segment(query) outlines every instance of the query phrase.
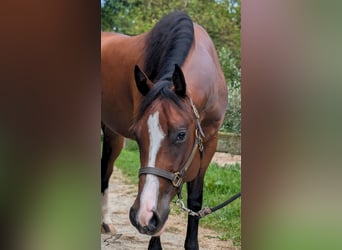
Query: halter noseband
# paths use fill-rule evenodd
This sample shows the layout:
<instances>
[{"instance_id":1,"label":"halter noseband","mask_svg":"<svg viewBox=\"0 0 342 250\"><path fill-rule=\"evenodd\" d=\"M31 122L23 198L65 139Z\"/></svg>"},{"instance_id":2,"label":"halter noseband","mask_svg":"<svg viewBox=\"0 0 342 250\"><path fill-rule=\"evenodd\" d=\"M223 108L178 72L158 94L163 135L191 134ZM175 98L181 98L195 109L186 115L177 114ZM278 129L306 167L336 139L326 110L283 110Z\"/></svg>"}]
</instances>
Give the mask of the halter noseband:
<instances>
[{"instance_id":1,"label":"halter noseband","mask_svg":"<svg viewBox=\"0 0 342 250\"><path fill-rule=\"evenodd\" d=\"M203 139L205 135L204 134L200 124L200 117L198 111L195 106L191 98L190 99L190 104L196 119L195 130L195 140L193 148L190 155L188 159L184 165L181 169L181 170L175 173L171 172L161 169L153 167L150 167L140 168L139 172L139 176L143 174L150 174L165 178L166 179L170 180L175 188L177 188L181 187L183 182L183 178L187 170L190 166L196 153L197 147L201 153L202 152L204 148L203 143Z\"/></svg>"}]
</instances>

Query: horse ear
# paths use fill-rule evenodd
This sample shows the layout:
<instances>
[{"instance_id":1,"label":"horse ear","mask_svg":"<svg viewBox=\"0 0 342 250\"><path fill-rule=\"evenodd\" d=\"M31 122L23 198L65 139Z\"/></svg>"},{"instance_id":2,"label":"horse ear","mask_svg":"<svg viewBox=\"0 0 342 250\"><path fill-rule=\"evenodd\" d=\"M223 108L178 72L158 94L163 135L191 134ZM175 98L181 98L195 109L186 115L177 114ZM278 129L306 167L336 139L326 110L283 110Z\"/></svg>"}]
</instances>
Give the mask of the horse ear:
<instances>
[{"instance_id":1,"label":"horse ear","mask_svg":"<svg viewBox=\"0 0 342 250\"><path fill-rule=\"evenodd\" d=\"M186 95L186 84L183 72L179 65L175 64L175 69L172 78L175 93L181 97L185 97Z\"/></svg>"},{"instance_id":2,"label":"horse ear","mask_svg":"<svg viewBox=\"0 0 342 250\"><path fill-rule=\"evenodd\" d=\"M135 65L134 73L136 85L140 93L144 96L146 96L146 95L149 91L152 86L152 83L145 74L139 67L138 65Z\"/></svg>"}]
</instances>

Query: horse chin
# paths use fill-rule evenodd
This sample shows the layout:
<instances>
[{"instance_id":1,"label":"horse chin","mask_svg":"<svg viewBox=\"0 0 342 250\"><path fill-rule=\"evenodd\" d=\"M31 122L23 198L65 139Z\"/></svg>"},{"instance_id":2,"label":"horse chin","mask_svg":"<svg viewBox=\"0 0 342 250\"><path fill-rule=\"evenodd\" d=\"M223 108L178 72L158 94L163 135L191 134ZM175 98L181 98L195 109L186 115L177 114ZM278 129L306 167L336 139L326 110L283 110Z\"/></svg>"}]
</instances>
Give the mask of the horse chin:
<instances>
[{"instance_id":1,"label":"horse chin","mask_svg":"<svg viewBox=\"0 0 342 250\"><path fill-rule=\"evenodd\" d=\"M167 221L166 220L163 226L158 232L151 236L158 237L156 236L161 236L165 230L167 225Z\"/></svg>"},{"instance_id":2,"label":"horse chin","mask_svg":"<svg viewBox=\"0 0 342 250\"><path fill-rule=\"evenodd\" d=\"M159 213L161 225L160 225L159 229L156 229L158 230L150 235L152 236L158 236L162 235L165 230L167 226L168 217L170 212L170 208L169 207L163 211L165 212L163 213Z\"/></svg>"}]
</instances>

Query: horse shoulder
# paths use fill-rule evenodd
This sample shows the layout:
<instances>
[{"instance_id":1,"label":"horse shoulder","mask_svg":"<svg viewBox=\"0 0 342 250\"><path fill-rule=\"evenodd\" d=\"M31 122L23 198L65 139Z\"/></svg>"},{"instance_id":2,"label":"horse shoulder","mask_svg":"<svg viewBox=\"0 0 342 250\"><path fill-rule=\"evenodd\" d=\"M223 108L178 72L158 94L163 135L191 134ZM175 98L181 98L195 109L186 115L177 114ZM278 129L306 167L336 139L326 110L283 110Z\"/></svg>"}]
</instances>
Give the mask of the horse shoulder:
<instances>
[{"instance_id":1,"label":"horse shoulder","mask_svg":"<svg viewBox=\"0 0 342 250\"><path fill-rule=\"evenodd\" d=\"M189 74L189 79L192 79L191 94L192 98L195 99L195 103L198 103L198 107L201 114L201 124L206 136L205 140L209 140L214 136L215 136L223 121L228 101L228 92L226 82L219 61L214 44L207 33L204 28L199 25L195 24L195 34L196 38L191 60L188 60L195 63L187 65Z\"/></svg>"}]
</instances>

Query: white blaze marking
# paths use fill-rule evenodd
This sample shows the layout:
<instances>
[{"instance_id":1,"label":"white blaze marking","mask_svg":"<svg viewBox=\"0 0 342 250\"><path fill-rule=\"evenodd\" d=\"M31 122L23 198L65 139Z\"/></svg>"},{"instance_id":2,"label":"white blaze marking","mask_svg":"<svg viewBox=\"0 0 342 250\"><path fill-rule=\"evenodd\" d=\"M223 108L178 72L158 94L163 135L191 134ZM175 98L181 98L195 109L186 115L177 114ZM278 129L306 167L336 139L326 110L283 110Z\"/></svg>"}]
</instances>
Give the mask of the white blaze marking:
<instances>
[{"instance_id":1,"label":"white blaze marking","mask_svg":"<svg viewBox=\"0 0 342 250\"><path fill-rule=\"evenodd\" d=\"M159 150L161 142L165 136L159 125L159 112L157 112L153 114L148 118L148 127L150 142L149 148L150 152L149 156L148 165L150 167L155 167L155 163L157 154Z\"/></svg>"},{"instance_id":2,"label":"white blaze marking","mask_svg":"<svg viewBox=\"0 0 342 250\"><path fill-rule=\"evenodd\" d=\"M106 223L107 224L111 224L112 222L112 221L110 217L110 213L108 203L108 189L106 189L103 194L101 203L102 217L102 222Z\"/></svg>"},{"instance_id":3,"label":"white blaze marking","mask_svg":"<svg viewBox=\"0 0 342 250\"><path fill-rule=\"evenodd\" d=\"M157 205L158 198L159 192L159 182L157 177L148 173L146 176L145 183L143 190L140 197L140 209L138 215L138 221L141 226L147 226L149 222L153 215L153 210L155 210ZM160 126L159 121L159 112L157 112L151 115L150 115L147 122L149 135L149 148L148 167L155 167L156 158L162 141L165 136Z\"/></svg>"}]
</instances>

